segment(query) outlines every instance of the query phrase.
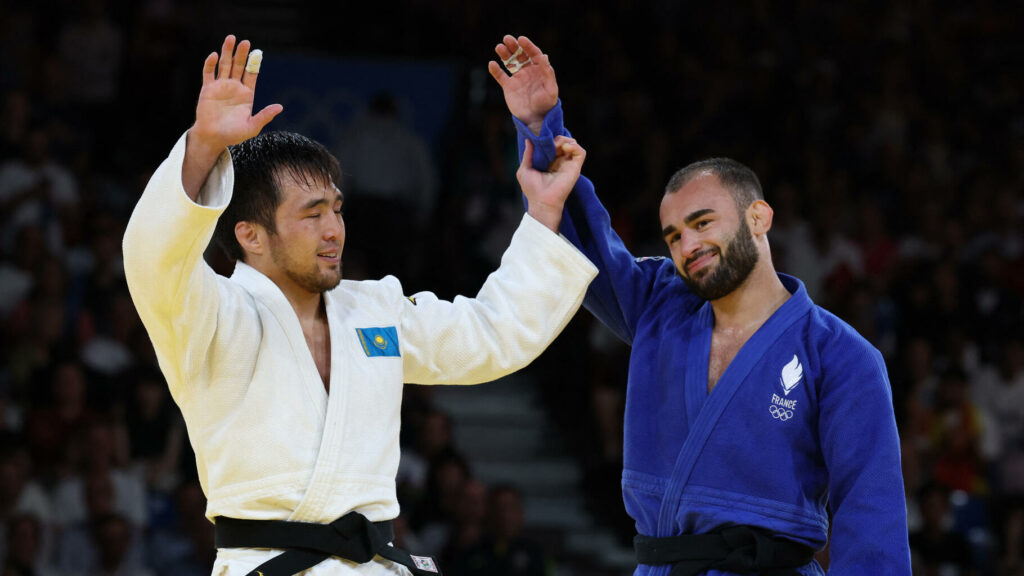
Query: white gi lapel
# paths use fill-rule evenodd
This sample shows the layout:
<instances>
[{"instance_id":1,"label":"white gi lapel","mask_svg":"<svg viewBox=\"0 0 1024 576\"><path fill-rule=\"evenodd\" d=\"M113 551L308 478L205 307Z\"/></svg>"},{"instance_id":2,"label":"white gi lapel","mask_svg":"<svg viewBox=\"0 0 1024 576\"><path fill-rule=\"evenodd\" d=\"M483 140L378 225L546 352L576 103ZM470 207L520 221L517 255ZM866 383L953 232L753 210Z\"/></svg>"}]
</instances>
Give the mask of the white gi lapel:
<instances>
[{"instance_id":1,"label":"white gi lapel","mask_svg":"<svg viewBox=\"0 0 1024 576\"><path fill-rule=\"evenodd\" d=\"M347 394L351 393L351 387L345 384L353 380L349 373L353 367L351 362L345 362L338 352L344 344L341 326L345 324L339 313L338 304L331 293L324 293L325 307L331 341L331 368L330 375L331 391L327 398L327 407L318 456L310 482L301 501L292 514L290 520L302 522L322 522L335 519L323 517L332 492L336 487L333 481L337 467L340 463L344 442L344 428L342 424L346 407ZM316 382L322 383L317 373Z\"/></svg>"},{"instance_id":2,"label":"white gi lapel","mask_svg":"<svg viewBox=\"0 0 1024 576\"><path fill-rule=\"evenodd\" d=\"M710 350L710 333L713 321L711 306L706 303L693 320L688 353L699 353L703 355L688 357L692 369L687 371L686 378L688 413L692 414L693 408L689 405L701 406L698 417L693 420L689 433L677 457L671 480L664 495L659 513L657 536L676 536L677 512L681 496L699 456L724 410L756 364L787 328L810 311L812 304L802 283L791 277L780 275L780 279L793 294L744 345L722 375L712 392L707 394L707 368ZM696 401L704 394L707 398L702 404Z\"/></svg>"},{"instance_id":3,"label":"white gi lapel","mask_svg":"<svg viewBox=\"0 0 1024 576\"><path fill-rule=\"evenodd\" d=\"M294 363L296 367L295 382L281 383L282 386L293 386L296 392L304 391L310 400L313 413L322 419L326 409L327 398L314 360L302 331L301 326L292 306L276 284L260 272L242 262L238 262L231 278L242 286L254 297L258 304L268 308L288 339ZM278 349L277 353L286 353ZM300 417L309 417L307 413Z\"/></svg>"}]
</instances>

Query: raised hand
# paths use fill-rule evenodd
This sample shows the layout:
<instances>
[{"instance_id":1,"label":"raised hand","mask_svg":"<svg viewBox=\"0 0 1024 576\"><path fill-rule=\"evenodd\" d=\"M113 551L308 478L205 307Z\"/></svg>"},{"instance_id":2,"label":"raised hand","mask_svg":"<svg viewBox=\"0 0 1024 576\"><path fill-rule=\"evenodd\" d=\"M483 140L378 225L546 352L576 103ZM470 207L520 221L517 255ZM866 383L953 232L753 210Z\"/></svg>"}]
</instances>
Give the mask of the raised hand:
<instances>
[{"instance_id":1,"label":"raised hand","mask_svg":"<svg viewBox=\"0 0 1024 576\"><path fill-rule=\"evenodd\" d=\"M225 38L220 55L212 52L205 60L203 71L203 82L196 110L196 122L192 129L203 140L219 147L227 147L253 137L284 108L279 104L271 104L252 116L255 89L258 73L246 72L246 65L250 50L249 40L242 40L235 48L235 37L230 35Z\"/></svg>"},{"instance_id":2,"label":"raised hand","mask_svg":"<svg viewBox=\"0 0 1024 576\"><path fill-rule=\"evenodd\" d=\"M212 53L205 60L203 71L203 81L196 110L196 119L188 134L185 157L182 168L182 183L186 193L194 200L198 197L199 191L220 155L227 147L256 136L284 107L279 104L270 104L256 114L252 114L258 66L251 67L252 72L245 70L250 53L250 44L247 39L237 44L234 35L228 35L224 40L220 54Z\"/></svg>"},{"instance_id":3,"label":"raised hand","mask_svg":"<svg viewBox=\"0 0 1024 576\"><path fill-rule=\"evenodd\" d=\"M524 36L516 38L510 35L505 35L501 44L496 45L495 52L504 64L515 54L519 52L515 59L520 63L507 66L511 74L506 73L498 63L493 61L488 63L488 71L502 88L507 106L513 115L528 126L535 134L539 134L545 114L554 107L558 99L558 87L554 71L547 56L530 40Z\"/></svg>"},{"instance_id":4,"label":"raised hand","mask_svg":"<svg viewBox=\"0 0 1024 576\"><path fill-rule=\"evenodd\" d=\"M555 138L556 150L556 157L545 173L532 168L533 149L531 140L526 140L522 163L516 173L517 179L528 201L528 214L556 233L558 230L565 201L572 190L580 174L587 153L574 139L559 135Z\"/></svg>"}]
</instances>

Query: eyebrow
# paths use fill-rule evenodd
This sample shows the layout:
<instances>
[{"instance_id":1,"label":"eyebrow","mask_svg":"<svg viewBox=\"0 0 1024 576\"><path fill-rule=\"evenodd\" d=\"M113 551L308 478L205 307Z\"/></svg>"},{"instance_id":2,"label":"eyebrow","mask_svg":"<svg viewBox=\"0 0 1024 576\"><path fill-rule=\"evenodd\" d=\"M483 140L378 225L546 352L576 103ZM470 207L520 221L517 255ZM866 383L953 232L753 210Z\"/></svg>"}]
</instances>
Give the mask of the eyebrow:
<instances>
[{"instance_id":1,"label":"eyebrow","mask_svg":"<svg viewBox=\"0 0 1024 576\"><path fill-rule=\"evenodd\" d=\"M716 212L712 209L701 209L691 213L684 218L684 224L688 225L701 217ZM663 228L662 233L663 237L666 237L678 231L678 230L675 226L671 224Z\"/></svg>"},{"instance_id":2,"label":"eyebrow","mask_svg":"<svg viewBox=\"0 0 1024 576\"><path fill-rule=\"evenodd\" d=\"M332 205L335 202L344 202L344 196L339 191L336 197L331 201L325 198L314 199L309 201L303 205L300 209L300 211L303 211L318 207L319 206L328 204L330 202Z\"/></svg>"},{"instance_id":3,"label":"eyebrow","mask_svg":"<svg viewBox=\"0 0 1024 576\"><path fill-rule=\"evenodd\" d=\"M712 209L707 209L703 209L697 210L691 213L684 218L684 223L688 225L689 224L703 216L716 212Z\"/></svg>"}]
</instances>

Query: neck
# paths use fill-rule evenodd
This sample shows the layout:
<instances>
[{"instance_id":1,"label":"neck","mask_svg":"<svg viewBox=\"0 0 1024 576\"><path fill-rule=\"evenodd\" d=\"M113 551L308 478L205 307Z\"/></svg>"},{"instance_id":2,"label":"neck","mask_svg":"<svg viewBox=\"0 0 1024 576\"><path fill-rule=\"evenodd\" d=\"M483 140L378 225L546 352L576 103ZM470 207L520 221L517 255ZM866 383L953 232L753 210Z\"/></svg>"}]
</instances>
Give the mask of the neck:
<instances>
[{"instance_id":1,"label":"neck","mask_svg":"<svg viewBox=\"0 0 1024 576\"><path fill-rule=\"evenodd\" d=\"M744 283L728 295L711 302L715 320L715 327L720 329L739 330L760 325L788 300L791 295L778 277L773 267L762 260L756 266Z\"/></svg>"},{"instance_id":2,"label":"neck","mask_svg":"<svg viewBox=\"0 0 1024 576\"><path fill-rule=\"evenodd\" d=\"M260 262L252 262L251 266L266 276L279 288L291 305L296 314L302 323L314 320L323 313L322 309L323 295L319 292L312 292L296 283L286 274L278 269L268 269L264 266L260 266Z\"/></svg>"},{"instance_id":3,"label":"neck","mask_svg":"<svg viewBox=\"0 0 1024 576\"><path fill-rule=\"evenodd\" d=\"M322 293L312 293L293 285L289 287L287 287L278 282L279 286L291 305L296 314L302 323L316 319L324 314L323 297Z\"/></svg>"}]
</instances>

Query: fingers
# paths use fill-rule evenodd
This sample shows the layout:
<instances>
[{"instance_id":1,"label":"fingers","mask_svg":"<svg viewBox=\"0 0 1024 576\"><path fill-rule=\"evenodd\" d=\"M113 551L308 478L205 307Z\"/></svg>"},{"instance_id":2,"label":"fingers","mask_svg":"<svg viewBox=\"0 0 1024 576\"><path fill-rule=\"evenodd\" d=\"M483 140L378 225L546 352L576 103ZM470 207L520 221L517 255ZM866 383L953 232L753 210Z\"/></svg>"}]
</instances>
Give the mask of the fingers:
<instances>
[{"instance_id":1,"label":"fingers","mask_svg":"<svg viewBox=\"0 0 1024 576\"><path fill-rule=\"evenodd\" d=\"M504 88L506 80L510 77L501 66L496 62L490 61L487 67L490 74L499 85Z\"/></svg>"},{"instance_id":2,"label":"fingers","mask_svg":"<svg viewBox=\"0 0 1024 576\"><path fill-rule=\"evenodd\" d=\"M242 83L247 87L254 90L262 62L263 55L261 50L253 50L249 55L244 65L245 69L245 73L242 79Z\"/></svg>"},{"instance_id":3,"label":"fingers","mask_svg":"<svg viewBox=\"0 0 1024 576\"><path fill-rule=\"evenodd\" d=\"M241 80L245 69L245 65L248 58L250 47L250 42L247 40L242 40L238 45L235 51L229 78L237 80Z\"/></svg>"},{"instance_id":4,"label":"fingers","mask_svg":"<svg viewBox=\"0 0 1024 576\"><path fill-rule=\"evenodd\" d=\"M225 39L223 43L219 60L219 64L217 77L221 79L230 77L232 61L232 56L234 49L236 39L234 35L228 35Z\"/></svg>"},{"instance_id":5,"label":"fingers","mask_svg":"<svg viewBox=\"0 0 1024 576\"><path fill-rule=\"evenodd\" d=\"M555 137L556 155L563 157L569 161L578 161L582 162L586 155L585 149L573 138L562 136Z\"/></svg>"},{"instance_id":6,"label":"fingers","mask_svg":"<svg viewBox=\"0 0 1024 576\"><path fill-rule=\"evenodd\" d=\"M528 38L525 36L519 36L517 41L519 48L521 46L527 57L536 61L537 58L543 55L541 49Z\"/></svg>"},{"instance_id":7,"label":"fingers","mask_svg":"<svg viewBox=\"0 0 1024 576\"><path fill-rule=\"evenodd\" d=\"M502 40L502 42L496 46L495 51L501 60L504 61L508 60L511 56L519 47L518 43L514 37L510 35L505 35Z\"/></svg>"},{"instance_id":8,"label":"fingers","mask_svg":"<svg viewBox=\"0 0 1024 576\"><path fill-rule=\"evenodd\" d=\"M215 52L211 52L207 57L204 63L203 72L203 85L213 82L216 78L215 73L218 60L218 54Z\"/></svg>"}]
</instances>

